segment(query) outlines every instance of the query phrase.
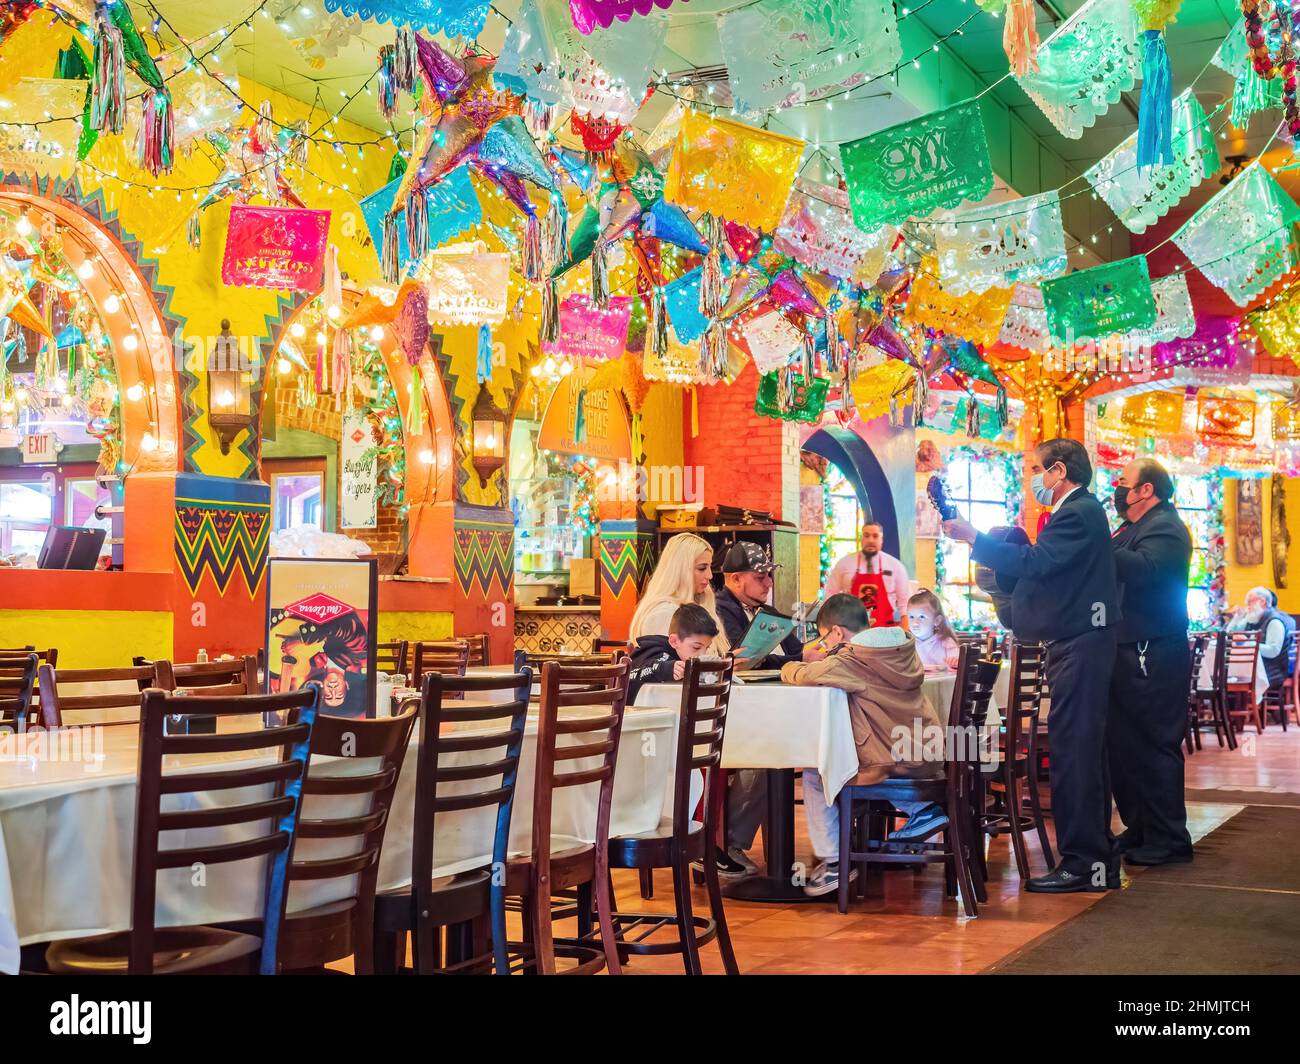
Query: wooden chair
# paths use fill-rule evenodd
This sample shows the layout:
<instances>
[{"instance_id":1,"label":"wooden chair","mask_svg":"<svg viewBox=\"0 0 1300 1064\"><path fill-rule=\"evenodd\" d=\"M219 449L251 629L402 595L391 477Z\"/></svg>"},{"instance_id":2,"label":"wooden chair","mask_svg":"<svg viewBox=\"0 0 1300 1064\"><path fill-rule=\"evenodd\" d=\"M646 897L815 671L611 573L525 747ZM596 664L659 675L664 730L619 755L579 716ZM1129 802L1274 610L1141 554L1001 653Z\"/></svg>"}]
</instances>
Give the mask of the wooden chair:
<instances>
[{"instance_id":1,"label":"wooden chair","mask_svg":"<svg viewBox=\"0 0 1300 1064\"><path fill-rule=\"evenodd\" d=\"M1046 647L1040 643L1026 643L1016 640L1012 647L1008 701L1003 717L1004 727L993 773L976 772L976 808L979 812L981 831L991 837L1009 832L1018 874L1022 880L1029 879L1030 871L1024 833L1030 829L1036 832L1048 871L1055 867L1055 859L1046 828L1036 776L1038 757L1038 729L1045 678ZM1000 797L1001 807L995 811L985 811L985 789Z\"/></svg>"},{"instance_id":2,"label":"wooden chair","mask_svg":"<svg viewBox=\"0 0 1300 1064\"><path fill-rule=\"evenodd\" d=\"M598 654L603 654L617 651L630 652L631 648L631 643L627 640L609 640L598 638L593 640L593 653Z\"/></svg>"},{"instance_id":3,"label":"wooden chair","mask_svg":"<svg viewBox=\"0 0 1300 1064\"><path fill-rule=\"evenodd\" d=\"M165 717L186 711L186 700L155 689L145 692L141 713L131 931L52 943L46 954L48 968L54 974L121 975L276 972L287 894L288 872L318 707L319 686L312 684L289 694L212 698L204 709L226 720L252 726L251 730L228 731L207 735L164 735ZM182 870L187 877L192 866L265 859L266 867L261 937L209 926L156 928L157 877L160 869ZM163 832L184 832L188 843L194 830L229 828L239 841L213 842L162 849ZM269 797L237 804L215 804L215 796L272 784ZM177 771L177 762L188 755L222 755L241 754L241 760ZM287 713L289 723L281 727L262 728L265 715ZM257 753L278 755L277 760L247 763Z\"/></svg>"},{"instance_id":4,"label":"wooden chair","mask_svg":"<svg viewBox=\"0 0 1300 1064\"><path fill-rule=\"evenodd\" d=\"M154 685L160 689L170 691L182 690L204 697L261 693L257 677L257 659L253 654L243 657L205 662L176 663L166 660L151 662L155 672ZM144 663L142 659L136 659L137 663Z\"/></svg>"},{"instance_id":5,"label":"wooden chair","mask_svg":"<svg viewBox=\"0 0 1300 1064\"><path fill-rule=\"evenodd\" d=\"M1271 683L1261 703L1263 721L1266 727L1270 720L1270 714L1276 714L1284 732L1288 730L1290 718L1293 713L1297 715L1297 723L1300 724L1300 709L1297 705L1296 696L1296 677L1297 647L1294 635L1288 637L1286 650L1287 658L1287 672L1280 683Z\"/></svg>"},{"instance_id":6,"label":"wooden chair","mask_svg":"<svg viewBox=\"0 0 1300 1064\"><path fill-rule=\"evenodd\" d=\"M1259 665L1260 633L1255 631L1225 633L1227 639L1226 658L1225 693L1228 717L1235 724L1240 719L1242 732L1252 719L1259 735L1263 733L1263 721L1255 690L1256 676Z\"/></svg>"},{"instance_id":7,"label":"wooden chair","mask_svg":"<svg viewBox=\"0 0 1300 1064\"><path fill-rule=\"evenodd\" d=\"M607 653L597 653L580 655L545 653L527 653L525 663L536 671L541 671L547 663L555 663L567 668L572 667L601 667L615 662L621 655L620 651L614 650Z\"/></svg>"},{"instance_id":8,"label":"wooden chair","mask_svg":"<svg viewBox=\"0 0 1300 1064\"><path fill-rule=\"evenodd\" d=\"M311 766L303 788L304 800L289 877L291 897L292 884L352 879L354 886L347 898L286 914L281 931L279 959L280 971L315 970L352 955L356 976L375 973L374 943L375 898L380 855L395 790L403 766L418 708L412 699L395 716L372 719L343 718L320 713L311 738ZM360 775L334 774L322 757L375 763ZM327 840L332 856L316 856L305 840ZM260 935L261 921L222 925L236 930ZM353 799L358 807L351 812L339 812L339 802Z\"/></svg>"},{"instance_id":9,"label":"wooden chair","mask_svg":"<svg viewBox=\"0 0 1300 1064\"><path fill-rule=\"evenodd\" d=\"M1191 662L1184 746L1188 758L1201 749L1200 734L1196 726L1198 709L1199 683L1200 673L1204 663L1204 658L1211 636L1208 632L1189 631L1187 636L1190 662Z\"/></svg>"},{"instance_id":10,"label":"wooden chair","mask_svg":"<svg viewBox=\"0 0 1300 1064\"><path fill-rule=\"evenodd\" d=\"M34 653L38 658L38 664L57 665L58 648L51 648L39 650L33 646L25 646L13 648L0 648L0 659L4 659L16 657L22 658Z\"/></svg>"},{"instance_id":11,"label":"wooden chair","mask_svg":"<svg viewBox=\"0 0 1300 1064\"><path fill-rule=\"evenodd\" d=\"M467 661L468 667L485 667L491 665L491 646L489 633L468 633L455 638L468 644L469 651Z\"/></svg>"},{"instance_id":12,"label":"wooden chair","mask_svg":"<svg viewBox=\"0 0 1300 1064\"><path fill-rule=\"evenodd\" d=\"M423 974L449 970L474 971L490 966L499 974L509 974L505 918L505 883L493 870L506 868L512 811L533 674L526 669L517 674L468 677L426 673L419 702L420 724L411 852L411 887L382 893L376 898L375 955L379 970L390 973L403 969L408 933L413 938L414 973ZM454 875L434 877L434 858L439 814L493 809L495 824L490 865ZM486 957L462 941L459 950L449 941L447 964L441 963L441 929L482 923L486 916L491 922L491 957ZM459 700L467 692L498 697L486 703ZM474 763L466 763L465 753L475 755Z\"/></svg>"},{"instance_id":13,"label":"wooden chair","mask_svg":"<svg viewBox=\"0 0 1300 1064\"><path fill-rule=\"evenodd\" d=\"M606 967L612 975L621 971L612 917L613 908L609 869L609 832L615 766L625 707L630 662L626 659L613 664L585 667L548 662L542 673L533 800L532 853L508 860L505 895L520 898L524 923L524 942L515 947L525 969L541 974L556 973L556 956L574 956L579 962L565 974L589 974ZM599 783L593 843L580 843L554 851L552 840L553 795L557 789ZM558 948L553 931L552 899L570 889L576 892L577 937ZM581 944L591 935L593 902L600 931L600 950ZM569 707L602 708L598 714L560 714ZM599 759L596 767L571 767L570 762ZM575 737L571 744L559 745L560 737Z\"/></svg>"},{"instance_id":14,"label":"wooden chair","mask_svg":"<svg viewBox=\"0 0 1300 1064\"><path fill-rule=\"evenodd\" d=\"M156 674L150 666L133 666L99 669L57 669L47 664L39 668L39 714L41 724L47 728L77 725L136 725L141 719L141 710L144 693ZM92 685L97 688L113 688L86 694L70 694L71 685ZM111 719L82 719L80 715L86 713L102 714L111 710Z\"/></svg>"},{"instance_id":15,"label":"wooden chair","mask_svg":"<svg viewBox=\"0 0 1300 1064\"><path fill-rule=\"evenodd\" d=\"M21 657L11 654L0 657L0 727L28 727L32 722L32 702L39 664L38 654L30 652Z\"/></svg>"},{"instance_id":16,"label":"wooden chair","mask_svg":"<svg viewBox=\"0 0 1300 1064\"><path fill-rule=\"evenodd\" d=\"M697 658L688 660L683 678L671 815L652 831L609 839L609 863L612 868L644 871L665 868L673 870L674 914L612 914L621 953L644 955L681 954L687 975L702 975L699 949L716 938L726 974L739 974L726 922L716 864L717 826L725 796L712 784L719 769L734 661ZM711 919L693 916L690 870L692 861L702 861ZM695 808L690 792L691 778L702 770L705 775L703 823L692 820ZM677 942L647 942L657 931L668 926L677 929ZM634 931L641 932L634 938L627 937Z\"/></svg>"},{"instance_id":17,"label":"wooden chair","mask_svg":"<svg viewBox=\"0 0 1300 1064\"><path fill-rule=\"evenodd\" d=\"M408 643L407 663L411 666L410 683L412 687L420 688L423 677L431 671L448 675L463 676L469 661L469 644L462 640L450 641L414 642Z\"/></svg>"},{"instance_id":18,"label":"wooden chair","mask_svg":"<svg viewBox=\"0 0 1300 1064\"><path fill-rule=\"evenodd\" d=\"M941 779L893 779L863 784L849 780L838 794L840 829L838 856L840 873L838 899L840 912L848 912L851 865L895 864L944 863L948 897L959 896L969 916L978 916L978 901L988 900L975 848L982 843L977 831L974 776L979 770L977 737L985 722L989 700L1001 665L999 658L981 658L977 648L968 642L961 644L956 683L949 712L947 736L963 737L966 741L946 741L944 774ZM871 816L871 803L891 803L898 801L921 801L941 804L950 822L943 832L943 841L890 843L887 837L861 839L856 850L851 843L856 815ZM885 821L898 815L888 806L880 814Z\"/></svg>"},{"instance_id":19,"label":"wooden chair","mask_svg":"<svg viewBox=\"0 0 1300 1064\"><path fill-rule=\"evenodd\" d=\"M1206 654L1210 656L1210 686L1207 690L1200 685L1201 669L1194 670L1191 686L1189 713L1195 746L1200 749L1200 736L1207 726L1213 728L1220 746L1236 750L1235 730L1228 716L1227 681L1227 633L1220 631L1206 633L1206 644L1202 654L1202 662Z\"/></svg>"},{"instance_id":20,"label":"wooden chair","mask_svg":"<svg viewBox=\"0 0 1300 1064\"><path fill-rule=\"evenodd\" d=\"M408 664L408 644L404 641L378 642L375 663L376 670L384 673L406 675Z\"/></svg>"}]
</instances>

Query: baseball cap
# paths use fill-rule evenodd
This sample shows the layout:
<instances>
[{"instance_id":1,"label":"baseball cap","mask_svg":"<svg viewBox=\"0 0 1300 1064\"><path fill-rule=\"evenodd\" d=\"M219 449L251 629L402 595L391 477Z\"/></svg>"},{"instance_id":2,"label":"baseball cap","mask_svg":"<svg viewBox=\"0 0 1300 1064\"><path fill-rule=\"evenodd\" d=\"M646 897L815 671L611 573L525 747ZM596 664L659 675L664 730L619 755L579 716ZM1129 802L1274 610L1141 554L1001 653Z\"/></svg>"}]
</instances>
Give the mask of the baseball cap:
<instances>
[{"instance_id":1,"label":"baseball cap","mask_svg":"<svg viewBox=\"0 0 1300 1064\"><path fill-rule=\"evenodd\" d=\"M778 566L772 559L768 551L755 543L747 541L737 541L727 552L723 560L722 573L736 573L752 571L762 574L771 574Z\"/></svg>"}]
</instances>

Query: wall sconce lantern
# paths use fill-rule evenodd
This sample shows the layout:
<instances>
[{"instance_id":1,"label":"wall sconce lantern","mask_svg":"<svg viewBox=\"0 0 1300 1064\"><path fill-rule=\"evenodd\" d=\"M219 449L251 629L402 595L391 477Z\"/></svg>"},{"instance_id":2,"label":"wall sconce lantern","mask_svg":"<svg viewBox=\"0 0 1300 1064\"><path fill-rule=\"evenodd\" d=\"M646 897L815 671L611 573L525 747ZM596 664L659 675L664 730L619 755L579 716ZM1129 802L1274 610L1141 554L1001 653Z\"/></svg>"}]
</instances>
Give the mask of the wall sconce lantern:
<instances>
[{"instance_id":1,"label":"wall sconce lantern","mask_svg":"<svg viewBox=\"0 0 1300 1064\"><path fill-rule=\"evenodd\" d=\"M505 437L507 421L506 414L495 405L486 386L480 385L479 392L471 413L471 429L472 463L479 476L481 485L485 487L489 478L505 465Z\"/></svg>"},{"instance_id":2,"label":"wall sconce lantern","mask_svg":"<svg viewBox=\"0 0 1300 1064\"><path fill-rule=\"evenodd\" d=\"M251 388L243 370L237 339L231 334L229 320L222 319L221 332L216 340L208 366L207 374L209 423L217 436L222 454L228 454L233 440L240 432L251 428L253 421L251 409Z\"/></svg>"}]
</instances>

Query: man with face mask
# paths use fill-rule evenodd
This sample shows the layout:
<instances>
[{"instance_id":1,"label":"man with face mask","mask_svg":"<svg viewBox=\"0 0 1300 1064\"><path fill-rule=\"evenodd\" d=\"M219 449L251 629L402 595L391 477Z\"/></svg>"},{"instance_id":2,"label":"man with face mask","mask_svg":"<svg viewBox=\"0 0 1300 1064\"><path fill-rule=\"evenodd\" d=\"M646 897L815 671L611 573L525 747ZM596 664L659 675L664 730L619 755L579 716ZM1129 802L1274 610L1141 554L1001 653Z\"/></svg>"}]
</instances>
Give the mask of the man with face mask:
<instances>
[{"instance_id":1,"label":"man with face mask","mask_svg":"<svg viewBox=\"0 0 1300 1064\"><path fill-rule=\"evenodd\" d=\"M1047 644L1046 673L1052 699L1047 728L1051 737L1051 790L1060 862L1054 870L1025 884L1028 891L1057 893L1114 889L1120 886L1119 861L1109 824L1110 801L1105 758L1105 731L1109 685L1116 652L1115 625L1119 617L1114 561L1106 512L1086 488L1092 478L1092 464L1082 443L1064 437L1045 441L1027 456L1034 496L1054 514L1033 545L998 542L959 517L943 523L948 536L971 544L974 561L1016 580L1010 604L1012 626L1017 638Z\"/></svg>"},{"instance_id":2,"label":"man with face mask","mask_svg":"<svg viewBox=\"0 0 1300 1064\"><path fill-rule=\"evenodd\" d=\"M1117 846L1130 864L1149 865L1191 861L1192 843L1186 825L1183 744L1191 663L1187 639L1187 586L1192 547L1190 535L1173 504L1174 484L1167 471L1152 458L1131 461L1122 472L1113 492L1116 511L1123 522L1112 539L1123 614L1117 629L1118 648L1110 692L1107 741L1113 797L1125 827Z\"/></svg>"}]
</instances>

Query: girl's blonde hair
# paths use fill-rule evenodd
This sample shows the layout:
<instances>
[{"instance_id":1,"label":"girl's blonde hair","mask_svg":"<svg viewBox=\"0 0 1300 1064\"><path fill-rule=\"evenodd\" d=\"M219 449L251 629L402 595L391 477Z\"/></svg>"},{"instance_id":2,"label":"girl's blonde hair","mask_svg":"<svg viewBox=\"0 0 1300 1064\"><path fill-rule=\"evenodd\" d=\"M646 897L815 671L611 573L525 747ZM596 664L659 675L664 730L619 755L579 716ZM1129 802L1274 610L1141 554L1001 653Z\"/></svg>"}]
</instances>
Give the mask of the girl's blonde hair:
<instances>
[{"instance_id":1,"label":"girl's blonde hair","mask_svg":"<svg viewBox=\"0 0 1300 1064\"><path fill-rule=\"evenodd\" d=\"M729 653L730 645L717 614L713 588L709 587L701 594L695 595L695 566L698 559L706 554L712 559L713 549L707 541L695 534L683 533L669 538L634 612L629 628L628 641L634 644L645 632L646 619L667 602L677 606L688 603L700 604L718 623L719 633L710 649L720 655Z\"/></svg>"},{"instance_id":2,"label":"girl's blonde hair","mask_svg":"<svg viewBox=\"0 0 1300 1064\"><path fill-rule=\"evenodd\" d=\"M935 633L941 637L957 641L956 635L944 612L941 601L933 591L922 587L910 597L907 603L909 607L914 604L922 605L928 608L935 617Z\"/></svg>"}]
</instances>

